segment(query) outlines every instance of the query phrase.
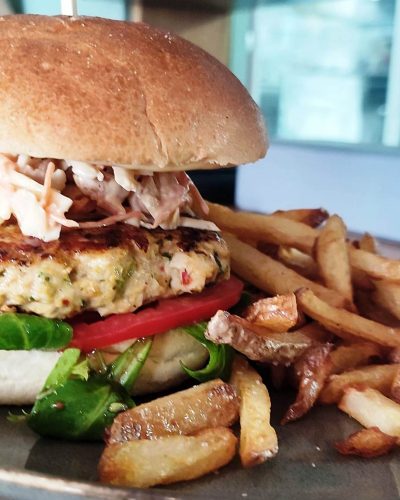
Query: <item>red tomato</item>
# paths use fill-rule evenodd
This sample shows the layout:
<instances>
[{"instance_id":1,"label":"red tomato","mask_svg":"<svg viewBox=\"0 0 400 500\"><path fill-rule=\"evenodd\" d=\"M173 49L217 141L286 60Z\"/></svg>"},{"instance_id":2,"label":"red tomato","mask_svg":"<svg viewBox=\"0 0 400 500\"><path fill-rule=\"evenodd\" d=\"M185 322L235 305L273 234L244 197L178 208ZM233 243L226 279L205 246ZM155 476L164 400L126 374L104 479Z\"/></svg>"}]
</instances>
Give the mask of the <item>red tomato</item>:
<instances>
[{"instance_id":1,"label":"red tomato","mask_svg":"<svg viewBox=\"0 0 400 500\"><path fill-rule=\"evenodd\" d=\"M182 296L177 298L160 300L155 306L147 307L139 312L126 314L114 315L90 324L82 322L74 325L74 334L72 345L86 352L96 348L101 348L133 338L144 337L166 332L171 329L191 324L208 319L219 309L226 310L238 302L243 288L243 283L233 276L228 280L218 283L199 294Z\"/></svg>"}]
</instances>

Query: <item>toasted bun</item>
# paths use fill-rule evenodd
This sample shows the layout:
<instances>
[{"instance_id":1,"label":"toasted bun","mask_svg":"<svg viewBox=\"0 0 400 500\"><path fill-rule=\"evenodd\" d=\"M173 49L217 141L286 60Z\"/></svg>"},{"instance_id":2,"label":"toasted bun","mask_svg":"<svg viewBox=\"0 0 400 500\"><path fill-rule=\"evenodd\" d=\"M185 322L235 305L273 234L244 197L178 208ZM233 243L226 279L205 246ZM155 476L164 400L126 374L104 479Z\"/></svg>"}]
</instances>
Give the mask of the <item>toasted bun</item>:
<instances>
[{"instance_id":1,"label":"toasted bun","mask_svg":"<svg viewBox=\"0 0 400 500\"><path fill-rule=\"evenodd\" d=\"M266 130L259 110L244 87L227 68L201 49L178 37L143 24L84 17L77 18L19 15L0 18L0 151L6 153L124 165L129 168L159 170L186 170L196 168L214 168L254 161L264 156L267 148Z\"/></svg>"},{"instance_id":2,"label":"toasted bun","mask_svg":"<svg viewBox=\"0 0 400 500\"><path fill-rule=\"evenodd\" d=\"M0 405L18 405L33 404L37 395L43 387L47 377L54 367L61 355L59 352L49 352L36 350L24 351L26 350L10 351L0 350Z\"/></svg>"},{"instance_id":3,"label":"toasted bun","mask_svg":"<svg viewBox=\"0 0 400 500\"><path fill-rule=\"evenodd\" d=\"M203 367L208 357L207 351L201 344L179 328L168 332L164 334L155 336L150 353L136 382L133 391L134 395L139 395L157 392L170 388L178 384L187 378L180 364L182 362L191 369L197 369Z\"/></svg>"},{"instance_id":4,"label":"toasted bun","mask_svg":"<svg viewBox=\"0 0 400 500\"><path fill-rule=\"evenodd\" d=\"M180 365L181 361L191 369L197 369L204 365L207 359L207 351L200 343L181 330L177 329L154 337L152 348L133 390L134 395L142 395L148 393L153 393L173 387L187 378ZM8 351L0 350L0 405L18 405L33 404L37 395L43 387L46 380L61 355L59 352L49 352L36 350L26 351Z\"/></svg>"}]
</instances>

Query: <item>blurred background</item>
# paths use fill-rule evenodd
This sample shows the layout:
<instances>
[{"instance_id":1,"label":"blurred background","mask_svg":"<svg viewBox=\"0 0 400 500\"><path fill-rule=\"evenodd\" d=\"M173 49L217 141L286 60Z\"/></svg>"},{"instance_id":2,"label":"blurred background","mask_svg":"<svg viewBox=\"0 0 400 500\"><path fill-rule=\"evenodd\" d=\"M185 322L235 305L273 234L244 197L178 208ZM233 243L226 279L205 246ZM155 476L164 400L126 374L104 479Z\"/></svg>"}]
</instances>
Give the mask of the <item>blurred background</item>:
<instances>
[{"instance_id":1,"label":"blurred background","mask_svg":"<svg viewBox=\"0 0 400 500\"><path fill-rule=\"evenodd\" d=\"M212 173L196 173L194 177L203 193L211 199L248 209L262 211L324 205L329 211L341 213L352 231L368 230L379 236L396 240L400 240L400 213L398 195L400 180L400 0L78 0L79 14L143 21L177 33L207 50L230 68L248 89L261 108L268 124L271 146L267 158L254 165ZM57 14L60 8L59 0L0 0L0 11Z\"/></svg>"}]
</instances>

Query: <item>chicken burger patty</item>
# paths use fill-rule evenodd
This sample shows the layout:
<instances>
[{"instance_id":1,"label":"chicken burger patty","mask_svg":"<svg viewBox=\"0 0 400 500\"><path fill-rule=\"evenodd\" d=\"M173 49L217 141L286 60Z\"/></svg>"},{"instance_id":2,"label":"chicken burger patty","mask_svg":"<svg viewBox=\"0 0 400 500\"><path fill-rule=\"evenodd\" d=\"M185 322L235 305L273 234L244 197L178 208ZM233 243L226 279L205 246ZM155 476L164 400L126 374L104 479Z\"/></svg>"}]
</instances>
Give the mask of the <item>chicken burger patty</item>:
<instances>
[{"instance_id":1,"label":"chicken burger patty","mask_svg":"<svg viewBox=\"0 0 400 500\"><path fill-rule=\"evenodd\" d=\"M99 312L102 316L133 311L142 305L158 299L176 296L189 292L201 292L205 285L227 278L229 274L229 257L226 244L217 232L182 227L172 230L138 228L125 224L82 230L71 230L63 232L58 240L47 243L35 238L24 236L15 224L0 226L0 307L4 310L9 307L51 318L67 318L87 310Z\"/></svg>"}]
</instances>

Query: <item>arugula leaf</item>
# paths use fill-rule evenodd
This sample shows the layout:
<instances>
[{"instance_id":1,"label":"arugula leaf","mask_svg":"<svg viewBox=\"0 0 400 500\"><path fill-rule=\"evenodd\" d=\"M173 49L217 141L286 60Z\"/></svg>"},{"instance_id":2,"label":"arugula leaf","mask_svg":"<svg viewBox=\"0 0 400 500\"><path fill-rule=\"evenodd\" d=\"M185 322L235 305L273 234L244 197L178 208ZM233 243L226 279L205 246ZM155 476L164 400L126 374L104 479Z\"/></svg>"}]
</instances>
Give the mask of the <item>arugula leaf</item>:
<instances>
[{"instance_id":1,"label":"arugula leaf","mask_svg":"<svg viewBox=\"0 0 400 500\"><path fill-rule=\"evenodd\" d=\"M41 394L54 388L63 383L68 379L78 362L80 355L80 350L75 348L71 348L65 350L59 359L51 372L47 378L43 388L41 392L38 397L40 398Z\"/></svg>"},{"instance_id":2,"label":"arugula leaf","mask_svg":"<svg viewBox=\"0 0 400 500\"><path fill-rule=\"evenodd\" d=\"M207 323L203 322L191 326L183 327L183 330L194 338L204 346L208 350L209 356L209 360L207 364L204 368L197 370L191 370L182 362L180 363L182 368L186 374L200 382L204 382L219 377L225 380L229 379L232 359L232 348L227 345L217 345L205 338L204 333L207 327Z\"/></svg>"},{"instance_id":3,"label":"arugula leaf","mask_svg":"<svg viewBox=\"0 0 400 500\"><path fill-rule=\"evenodd\" d=\"M86 381L79 379L69 379L51 391L47 392L45 396L37 400L27 420L29 427L40 435L58 438L76 440L102 440L106 427L111 425L117 413L132 406L133 402L122 387L116 384L111 384L105 377L93 375Z\"/></svg>"},{"instance_id":4,"label":"arugula leaf","mask_svg":"<svg viewBox=\"0 0 400 500\"><path fill-rule=\"evenodd\" d=\"M89 374L89 368L87 360L80 361L80 349L71 348L65 350L48 377L42 390L38 396L30 414L27 418L27 422L30 428L41 435L66 439L102 440L105 429L111 424L117 413L133 406L134 402L122 386L110 380L108 375L97 375Z\"/></svg>"},{"instance_id":5,"label":"arugula leaf","mask_svg":"<svg viewBox=\"0 0 400 500\"><path fill-rule=\"evenodd\" d=\"M7 419L9 422L16 423L26 422L27 418L29 417L29 413L22 409L21 414L14 414L11 412L8 413Z\"/></svg>"},{"instance_id":6,"label":"arugula leaf","mask_svg":"<svg viewBox=\"0 0 400 500\"><path fill-rule=\"evenodd\" d=\"M38 396L31 412L27 418L27 422L30 428L41 435L66 439L102 440L106 427L111 425L117 413L134 406L134 402L129 395L127 391L131 389L139 374L146 360L152 345L152 339L148 338L134 344L118 357L105 373L99 374L89 373L89 365L87 359L80 361L80 350L74 348L66 349L48 377L42 390Z\"/></svg>"},{"instance_id":7,"label":"arugula leaf","mask_svg":"<svg viewBox=\"0 0 400 500\"><path fill-rule=\"evenodd\" d=\"M51 350L58 350L68 345L72 338L72 327L68 324L59 320L54 320L29 314L19 313L4 313L0 315L0 350L30 350L34 349Z\"/></svg>"},{"instance_id":8,"label":"arugula leaf","mask_svg":"<svg viewBox=\"0 0 400 500\"><path fill-rule=\"evenodd\" d=\"M87 381L89 377L89 364L87 359L85 357L85 359L75 365L72 370L71 375L72 375L82 380L83 380Z\"/></svg>"},{"instance_id":9,"label":"arugula leaf","mask_svg":"<svg viewBox=\"0 0 400 500\"><path fill-rule=\"evenodd\" d=\"M152 345L152 338L149 338L137 341L123 353L114 361L109 369L110 377L124 387L129 393L132 388L139 375L140 372L150 352Z\"/></svg>"}]
</instances>

